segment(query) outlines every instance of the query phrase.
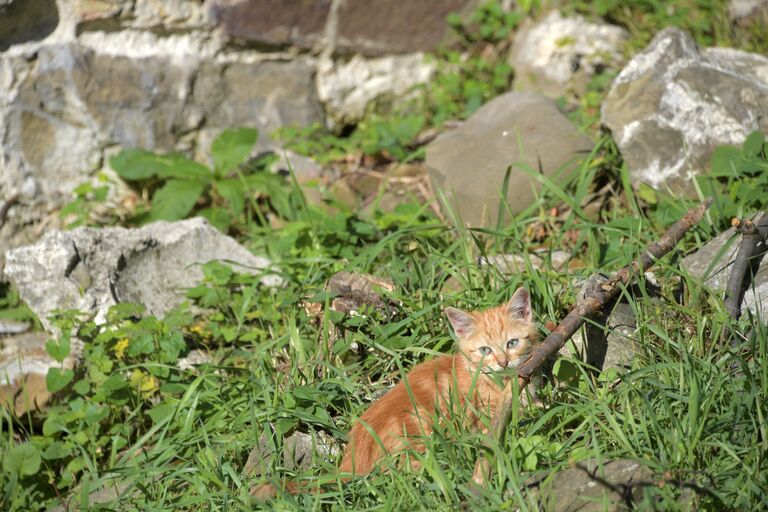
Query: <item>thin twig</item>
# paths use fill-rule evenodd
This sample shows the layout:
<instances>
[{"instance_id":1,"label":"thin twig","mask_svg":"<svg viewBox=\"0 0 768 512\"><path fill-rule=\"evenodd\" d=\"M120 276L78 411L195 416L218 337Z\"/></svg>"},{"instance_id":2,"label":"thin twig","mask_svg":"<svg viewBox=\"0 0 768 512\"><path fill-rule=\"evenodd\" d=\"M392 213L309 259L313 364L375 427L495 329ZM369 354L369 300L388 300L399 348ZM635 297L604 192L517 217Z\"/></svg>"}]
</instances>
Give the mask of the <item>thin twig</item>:
<instances>
[{"instance_id":1,"label":"thin twig","mask_svg":"<svg viewBox=\"0 0 768 512\"><path fill-rule=\"evenodd\" d=\"M741 316L741 305L746 287L743 282L756 255L760 251L759 244L765 240L768 233L768 212L762 212L754 220L733 218L732 224L742 235L742 240L731 268L726 288L724 305L727 312L735 321Z\"/></svg>"},{"instance_id":2,"label":"thin twig","mask_svg":"<svg viewBox=\"0 0 768 512\"><path fill-rule=\"evenodd\" d=\"M685 216L670 227L657 242L650 244L639 258L617 272L606 282L596 285L584 294L583 300L579 301L562 322L538 345L532 351L528 358L518 369L518 390L524 389L534 372L540 368L549 357L556 353L584 322L586 318L595 314L620 293L621 285L626 285L633 277L644 272L659 258L670 252L690 229L699 222L713 200L708 198L704 203L688 211ZM503 437L511 416L514 396L513 390L514 382L510 381L506 386L487 435L486 446L491 446L496 443ZM482 488L491 476L491 464L487 455L481 455L476 463L473 475L473 482Z\"/></svg>"}]
</instances>

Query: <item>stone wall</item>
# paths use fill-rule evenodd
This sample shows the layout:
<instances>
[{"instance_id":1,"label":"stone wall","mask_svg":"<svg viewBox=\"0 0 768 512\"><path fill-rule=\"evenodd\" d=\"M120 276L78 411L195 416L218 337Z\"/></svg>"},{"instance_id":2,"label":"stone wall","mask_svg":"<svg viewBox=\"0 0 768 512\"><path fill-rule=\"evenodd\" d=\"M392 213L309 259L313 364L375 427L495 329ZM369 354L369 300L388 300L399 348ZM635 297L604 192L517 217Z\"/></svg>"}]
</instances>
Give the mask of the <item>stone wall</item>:
<instances>
[{"instance_id":1,"label":"stone wall","mask_svg":"<svg viewBox=\"0 0 768 512\"><path fill-rule=\"evenodd\" d=\"M35 240L43 231L59 223L53 212L72 198L72 190L105 166L109 155L126 146L164 151L177 150L205 159L208 142L222 128L244 126L259 128L264 143L279 126L312 124L342 125L358 121L371 101L386 95L403 95L432 76L433 67L422 54L445 42L450 35L444 18L450 11L470 11L476 0L426 0L405 4L396 0L348 1L332 0L40 0L30 9L24 0L4 0L0 5L0 205L15 197L0 231L0 251Z\"/></svg>"}]
</instances>

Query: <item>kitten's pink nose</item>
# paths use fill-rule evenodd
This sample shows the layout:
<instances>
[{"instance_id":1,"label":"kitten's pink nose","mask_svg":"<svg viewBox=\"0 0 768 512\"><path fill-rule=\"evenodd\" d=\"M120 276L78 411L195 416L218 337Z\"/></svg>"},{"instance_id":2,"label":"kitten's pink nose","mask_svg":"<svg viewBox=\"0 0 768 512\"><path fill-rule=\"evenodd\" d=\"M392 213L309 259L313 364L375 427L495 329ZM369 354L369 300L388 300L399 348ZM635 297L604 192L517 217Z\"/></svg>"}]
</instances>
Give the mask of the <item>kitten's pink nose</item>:
<instances>
[{"instance_id":1,"label":"kitten's pink nose","mask_svg":"<svg viewBox=\"0 0 768 512\"><path fill-rule=\"evenodd\" d=\"M508 359L504 359L500 361L499 360L499 365L504 368L508 367L509 361Z\"/></svg>"}]
</instances>

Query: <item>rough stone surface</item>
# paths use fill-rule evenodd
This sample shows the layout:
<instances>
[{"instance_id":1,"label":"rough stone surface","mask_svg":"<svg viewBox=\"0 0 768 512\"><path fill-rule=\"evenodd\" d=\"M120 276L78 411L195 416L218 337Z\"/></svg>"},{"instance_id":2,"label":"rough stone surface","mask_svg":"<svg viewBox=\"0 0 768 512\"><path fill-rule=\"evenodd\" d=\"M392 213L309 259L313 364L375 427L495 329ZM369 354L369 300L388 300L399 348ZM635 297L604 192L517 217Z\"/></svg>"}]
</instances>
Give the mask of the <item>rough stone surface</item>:
<instances>
[{"instance_id":1,"label":"rough stone surface","mask_svg":"<svg viewBox=\"0 0 768 512\"><path fill-rule=\"evenodd\" d=\"M763 24L768 24L768 0L730 0L728 7L729 16L731 20L737 24L745 26L761 20Z\"/></svg>"},{"instance_id":2,"label":"rough stone surface","mask_svg":"<svg viewBox=\"0 0 768 512\"><path fill-rule=\"evenodd\" d=\"M270 47L294 46L300 48L350 54L357 53L368 56L378 56L386 54L404 54L435 49L449 37L450 30L445 17L452 12L469 12L478 2L474 0L421 0L417 2L402 2L395 0L344 1L340 0L211 0L209 4L210 16L228 37Z\"/></svg>"},{"instance_id":3,"label":"rough stone surface","mask_svg":"<svg viewBox=\"0 0 768 512\"><path fill-rule=\"evenodd\" d=\"M334 61L330 59L322 59L318 67L317 86L319 98L324 104L330 119L336 124L341 126L354 123L363 118L366 108L372 101L385 97L399 98L405 96L417 86L430 80L435 70L435 65L427 60L423 54L418 53L410 55L392 56L368 59L356 54L349 62Z\"/></svg>"},{"instance_id":4,"label":"rough stone surface","mask_svg":"<svg viewBox=\"0 0 768 512\"><path fill-rule=\"evenodd\" d=\"M212 18L228 36L271 46L294 46L299 48L310 49L318 45L323 38L332 0L243 0L239 1L213 0L209 6Z\"/></svg>"},{"instance_id":5,"label":"rough stone surface","mask_svg":"<svg viewBox=\"0 0 768 512\"><path fill-rule=\"evenodd\" d=\"M326 289L334 295L331 305L332 310L350 315L359 314L368 309L373 309L382 313L386 316L391 316L394 312L397 305L384 294L394 292L395 286L391 281L368 274L345 272L338 272L329 279Z\"/></svg>"},{"instance_id":6,"label":"rough stone surface","mask_svg":"<svg viewBox=\"0 0 768 512\"><path fill-rule=\"evenodd\" d=\"M628 36L627 31L614 25L591 23L580 16L562 17L558 11L553 11L538 23L529 22L516 32L508 60L515 70L515 89L537 92L555 98L570 93L583 94L591 77L619 64L622 58L622 48Z\"/></svg>"},{"instance_id":7,"label":"rough stone surface","mask_svg":"<svg viewBox=\"0 0 768 512\"><path fill-rule=\"evenodd\" d=\"M442 134L426 147L426 164L436 187L445 191L464 221L475 227L496 218L505 173L508 167L512 167L506 199L512 212L517 213L531 205L540 186L523 169L536 173L540 171L555 182L562 182L593 145L589 138L578 130L558 109L552 100L538 94L515 92L502 95L485 104L457 129Z\"/></svg>"},{"instance_id":8,"label":"rough stone surface","mask_svg":"<svg viewBox=\"0 0 768 512\"><path fill-rule=\"evenodd\" d=\"M656 485L652 471L638 462L628 459L620 459L600 463L595 460L580 461L574 467L541 477L532 479L527 482L527 493L535 498L541 509L553 512L607 512L631 510L629 503L638 503L643 495L643 487Z\"/></svg>"},{"instance_id":9,"label":"rough stone surface","mask_svg":"<svg viewBox=\"0 0 768 512\"><path fill-rule=\"evenodd\" d=\"M124 301L145 305L148 313L160 317L183 301L185 290L197 284L202 277L201 264L214 260L225 261L241 272L265 272L271 263L264 258L253 255L231 238L222 234L200 217L176 222L157 222L139 229L111 228L80 228L70 231L50 231L34 245L18 248L7 252L5 274L17 288L22 299L35 313L48 330L53 330L48 318L55 309L78 309L102 323L110 306ZM267 275L262 280L263 284L271 286L279 284L279 277Z\"/></svg>"},{"instance_id":10,"label":"rough stone surface","mask_svg":"<svg viewBox=\"0 0 768 512\"><path fill-rule=\"evenodd\" d=\"M572 256L569 252L561 250L542 250L533 252L526 254L498 254L480 257L478 260L479 266L491 266L497 269L501 274L508 275L523 273L528 270L528 265L535 269L550 269L554 271L558 271L564 268Z\"/></svg>"},{"instance_id":11,"label":"rough stone surface","mask_svg":"<svg viewBox=\"0 0 768 512\"><path fill-rule=\"evenodd\" d=\"M43 39L55 29L59 21L59 13L55 0L38 0L32 1L16 0L11 2L0 3L0 51L4 51L10 46L14 44Z\"/></svg>"},{"instance_id":12,"label":"rough stone surface","mask_svg":"<svg viewBox=\"0 0 768 512\"><path fill-rule=\"evenodd\" d=\"M208 21L202 1L196 0L74 0L73 10L79 30L114 30L120 28L162 29L171 30L198 28L206 25Z\"/></svg>"},{"instance_id":13,"label":"rough stone surface","mask_svg":"<svg viewBox=\"0 0 768 512\"><path fill-rule=\"evenodd\" d=\"M684 258L681 263L683 268L694 277L703 281L706 285L719 292L725 291L732 266L740 244L741 237L733 228L729 228L709 242L697 252ZM758 314L763 320L768 319L768 258L763 254L757 264L757 270L753 281L745 291L742 305L742 309L747 308L754 314ZM768 215L764 215L758 218L754 221L761 225L768 222ZM764 242L761 249L765 250Z\"/></svg>"},{"instance_id":14,"label":"rough stone surface","mask_svg":"<svg viewBox=\"0 0 768 512\"><path fill-rule=\"evenodd\" d=\"M49 337L46 333L39 331L0 337L0 405L13 406L13 410L19 417L29 411L43 408L50 397L47 387L45 378L49 368L62 366L49 356L45 348L45 344ZM73 368L75 360L74 356L70 355L63 362L64 368Z\"/></svg>"},{"instance_id":15,"label":"rough stone surface","mask_svg":"<svg viewBox=\"0 0 768 512\"><path fill-rule=\"evenodd\" d=\"M84 39L100 51L79 43L45 44L33 52L9 52L0 56L0 79L4 92L0 100L0 140L4 141L0 154L0 197L8 198L20 193L23 200L9 211L6 224L0 230L0 238L7 248L36 239L36 234L25 230L29 224L39 222L51 211L68 201L74 188L86 181L89 174L104 165L106 150L116 144L123 147L138 147L160 151L190 150L208 135L229 127L246 126L257 127L264 139L278 127L290 124L305 125L323 120L322 107L315 92L312 60L301 58L290 61L256 59L234 62L223 56L206 53L190 39L180 39L165 50L155 37L137 37L136 45L121 49L115 40Z\"/></svg>"},{"instance_id":16,"label":"rough stone surface","mask_svg":"<svg viewBox=\"0 0 768 512\"><path fill-rule=\"evenodd\" d=\"M617 302L612 305L608 311L608 316L597 316L586 323L559 351L560 355L582 361L588 365L599 370L607 370L613 368L623 370L630 366L638 349L634 335L636 328L636 318L632 306L625 302ZM587 291L591 288L607 281L606 277L600 274L594 274L581 285L577 300L582 301ZM646 280L656 279L650 273L646 273Z\"/></svg>"},{"instance_id":17,"label":"rough stone surface","mask_svg":"<svg viewBox=\"0 0 768 512\"><path fill-rule=\"evenodd\" d=\"M347 1L342 3L338 11L336 48L343 51L374 55L406 53L434 50L448 38L449 30L446 20L447 15L452 12L468 11L478 3L472 0L425 0L404 2L400 0L368 0L364 1Z\"/></svg>"},{"instance_id":18,"label":"rough stone surface","mask_svg":"<svg viewBox=\"0 0 768 512\"><path fill-rule=\"evenodd\" d=\"M337 455L340 451L338 444L329 435L322 431L318 431L315 435L298 432L294 433L282 440L282 448L280 466L289 470L306 469L312 467L313 454L328 459ZM272 465L278 455L274 442L269 434L263 434L259 440L257 446L252 449L244 467L244 474L253 477L270 474Z\"/></svg>"},{"instance_id":19,"label":"rough stone surface","mask_svg":"<svg viewBox=\"0 0 768 512\"><path fill-rule=\"evenodd\" d=\"M636 55L617 76L603 104L601 116L603 124L611 130L627 164L634 182L644 182L656 188L669 188L676 191L691 191L691 176L708 169L710 157L715 147L726 144L740 144L752 130L768 131L768 117L765 113L768 102L768 58L733 49L719 48L698 49L690 36L679 29L670 28L661 31L644 51Z\"/></svg>"}]
</instances>

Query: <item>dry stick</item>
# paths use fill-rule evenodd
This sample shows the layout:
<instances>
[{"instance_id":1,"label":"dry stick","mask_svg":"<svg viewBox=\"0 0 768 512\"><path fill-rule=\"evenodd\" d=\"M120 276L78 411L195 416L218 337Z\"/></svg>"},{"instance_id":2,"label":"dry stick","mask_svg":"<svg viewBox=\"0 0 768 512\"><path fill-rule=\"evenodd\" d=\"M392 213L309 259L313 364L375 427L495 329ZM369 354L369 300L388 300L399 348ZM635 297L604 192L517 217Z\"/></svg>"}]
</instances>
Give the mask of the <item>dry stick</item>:
<instances>
[{"instance_id":1,"label":"dry stick","mask_svg":"<svg viewBox=\"0 0 768 512\"><path fill-rule=\"evenodd\" d=\"M585 293L582 301L577 304L560 324L538 345L532 351L528 358L518 369L518 390L524 389L534 372L551 356L556 353L584 322L585 318L595 314L621 291L620 283L626 285L632 277L645 271L657 260L673 249L688 231L699 222L712 202L711 198L698 206L691 209L678 221L669 228L657 242L650 244L639 258L613 275L607 282L596 285ZM514 399L513 392L514 382L510 381L504 389L501 401L495 413L486 440L486 447L490 447L497 443L503 436L511 416ZM473 487L473 491L478 492L490 478L491 464L487 455L481 455L476 463L473 475L473 482L478 485Z\"/></svg>"},{"instance_id":2,"label":"dry stick","mask_svg":"<svg viewBox=\"0 0 768 512\"><path fill-rule=\"evenodd\" d=\"M741 243L734 260L727 283L724 304L726 310L731 318L738 320L741 312L740 307L746 289L743 285L745 276L752 263L753 258L759 250L758 246L761 241L765 240L768 235L768 212L762 212L754 220L733 218L732 224L742 235Z\"/></svg>"}]
</instances>

